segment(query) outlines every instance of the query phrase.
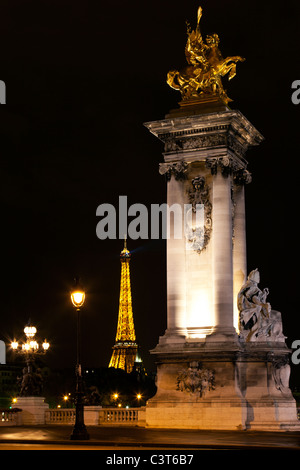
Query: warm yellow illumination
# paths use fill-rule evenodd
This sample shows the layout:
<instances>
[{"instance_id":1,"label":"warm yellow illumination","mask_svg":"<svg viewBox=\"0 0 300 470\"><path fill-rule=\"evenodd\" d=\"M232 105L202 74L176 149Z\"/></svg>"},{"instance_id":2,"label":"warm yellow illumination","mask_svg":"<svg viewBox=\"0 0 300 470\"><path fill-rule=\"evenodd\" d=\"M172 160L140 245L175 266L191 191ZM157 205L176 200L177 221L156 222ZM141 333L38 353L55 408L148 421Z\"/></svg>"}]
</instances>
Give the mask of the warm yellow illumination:
<instances>
[{"instance_id":1,"label":"warm yellow illumination","mask_svg":"<svg viewBox=\"0 0 300 470\"><path fill-rule=\"evenodd\" d=\"M192 292L191 299L189 305L189 312L187 326L190 331L189 336L193 338L206 338L206 329L213 326L213 322L211 317L209 295L209 290L204 288L201 289L198 289Z\"/></svg>"},{"instance_id":2,"label":"warm yellow illumination","mask_svg":"<svg viewBox=\"0 0 300 470\"><path fill-rule=\"evenodd\" d=\"M42 346L45 351L49 349L50 345L47 341L46 339L45 339L42 345Z\"/></svg>"},{"instance_id":3,"label":"warm yellow illumination","mask_svg":"<svg viewBox=\"0 0 300 470\"><path fill-rule=\"evenodd\" d=\"M12 343L11 341L11 348L15 350L18 348L18 343L15 339Z\"/></svg>"},{"instance_id":4,"label":"warm yellow illumination","mask_svg":"<svg viewBox=\"0 0 300 470\"><path fill-rule=\"evenodd\" d=\"M119 395L118 393L114 393L113 396L113 397L115 400L118 399Z\"/></svg>"},{"instance_id":5,"label":"warm yellow illumination","mask_svg":"<svg viewBox=\"0 0 300 470\"><path fill-rule=\"evenodd\" d=\"M69 398L66 394L63 398L65 402L69 399Z\"/></svg>"},{"instance_id":6,"label":"warm yellow illumination","mask_svg":"<svg viewBox=\"0 0 300 470\"><path fill-rule=\"evenodd\" d=\"M30 344L29 342L30 349L37 350L39 347L38 343L35 341L30 341Z\"/></svg>"},{"instance_id":7,"label":"warm yellow illumination","mask_svg":"<svg viewBox=\"0 0 300 470\"><path fill-rule=\"evenodd\" d=\"M130 275L130 261L131 255L127 248L126 239L124 240L124 248L121 252L120 256L121 266L121 277L119 303L119 308L117 330L115 344L108 368L112 367L122 369L129 373L133 371L137 350L136 338L133 317L131 288Z\"/></svg>"},{"instance_id":8,"label":"warm yellow illumination","mask_svg":"<svg viewBox=\"0 0 300 470\"><path fill-rule=\"evenodd\" d=\"M137 394L137 398L139 401L142 397L142 395L141 394Z\"/></svg>"},{"instance_id":9,"label":"warm yellow illumination","mask_svg":"<svg viewBox=\"0 0 300 470\"><path fill-rule=\"evenodd\" d=\"M120 402L118 405L119 408L122 406Z\"/></svg>"},{"instance_id":10,"label":"warm yellow illumination","mask_svg":"<svg viewBox=\"0 0 300 470\"><path fill-rule=\"evenodd\" d=\"M24 343L26 344L22 344L22 349L28 351L29 351L30 347L30 344L28 343Z\"/></svg>"},{"instance_id":11,"label":"warm yellow illumination","mask_svg":"<svg viewBox=\"0 0 300 470\"><path fill-rule=\"evenodd\" d=\"M71 298L73 305L77 308L79 308L83 306L85 299L85 295L84 291L77 289L71 293Z\"/></svg>"},{"instance_id":12,"label":"warm yellow illumination","mask_svg":"<svg viewBox=\"0 0 300 470\"><path fill-rule=\"evenodd\" d=\"M26 326L24 329L24 331L25 335L29 338L34 337L37 331L37 329L33 326Z\"/></svg>"},{"instance_id":13,"label":"warm yellow illumination","mask_svg":"<svg viewBox=\"0 0 300 470\"><path fill-rule=\"evenodd\" d=\"M12 403L17 403L17 398L13 398L12 401Z\"/></svg>"}]
</instances>

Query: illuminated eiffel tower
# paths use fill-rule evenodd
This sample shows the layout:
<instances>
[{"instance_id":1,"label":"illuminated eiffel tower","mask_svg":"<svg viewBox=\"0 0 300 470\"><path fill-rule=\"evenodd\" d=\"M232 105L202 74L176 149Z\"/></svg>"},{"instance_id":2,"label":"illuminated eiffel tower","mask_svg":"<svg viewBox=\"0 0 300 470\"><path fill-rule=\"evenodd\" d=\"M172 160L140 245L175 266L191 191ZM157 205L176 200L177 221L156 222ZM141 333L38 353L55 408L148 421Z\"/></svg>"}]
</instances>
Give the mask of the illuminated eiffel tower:
<instances>
[{"instance_id":1,"label":"illuminated eiffel tower","mask_svg":"<svg viewBox=\"0 0 300 470\"><path fill-rule=\"evenodd\" d=\"M138 350L138 346L136 342L136 338L133 318L132 303L130 276L130 270L129 266L131 255L127 248L126 238L124 241L124 247L120 254L121 268L121 280L120 291L119 308L116 341L113 347L113 351L109 366L110 367L119 368L124 370L129 374L134 368Z\"/></svg>"}]
</instances>

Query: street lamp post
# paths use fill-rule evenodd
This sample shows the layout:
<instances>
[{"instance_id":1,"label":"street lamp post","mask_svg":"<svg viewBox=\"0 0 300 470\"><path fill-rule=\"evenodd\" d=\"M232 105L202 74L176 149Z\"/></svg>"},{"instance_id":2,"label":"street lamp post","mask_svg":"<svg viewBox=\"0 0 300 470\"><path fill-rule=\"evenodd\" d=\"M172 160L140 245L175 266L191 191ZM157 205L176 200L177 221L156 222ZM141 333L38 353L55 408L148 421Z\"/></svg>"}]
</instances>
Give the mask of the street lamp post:
<instances>
[{"instance_id":1,"label":"street lamp post","mask_svg":"<svg viewBox=\"0 0 300 470\"><path fill-rule=\"evenodd\" d=\"M36 339L37 328L30 323L23 329L26 337L26 341L20 344L15 339L11 343L11 349L20 354L25 358L26 368L23 369L23 376L19 396L37 396L41 395L42 387L42 378L38 371L34 370L35 357L39 355L44 354L48 351L50 344L45 340L41 345Z\"/></svg>"},{"instance_id":2,"label":"street lamp post","mask_svg":"<svg viewBox=\"0 0 300 470\"><path fill-rule=\"evenodd\" d=\"M81 346L80 315L80 311L85 301L85 292L80 286L77 279L75 281L75 287L71 294L71 301L77 312L77 349L76 378L76 384L75 401L76 411L75 424L72 433L70 437L71 440L88 440L89 436L84 423L83 382L81 362Z\"/></svg>"}]
</instances>

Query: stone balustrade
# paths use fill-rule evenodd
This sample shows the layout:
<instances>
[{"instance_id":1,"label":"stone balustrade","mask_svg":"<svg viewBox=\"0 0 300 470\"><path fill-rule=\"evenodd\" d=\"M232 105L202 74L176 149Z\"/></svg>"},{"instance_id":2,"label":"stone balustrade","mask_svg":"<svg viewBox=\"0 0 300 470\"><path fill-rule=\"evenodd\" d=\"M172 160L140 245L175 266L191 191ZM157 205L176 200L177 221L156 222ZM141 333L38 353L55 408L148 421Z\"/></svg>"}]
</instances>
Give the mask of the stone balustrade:
<instances>
[{"instance_id":1,"label":"stone balustrade","mask_svg":"<svg viewBox=\"0 0 300 470\"><path fill-rule=\"evenodd\" d=\"M18 425L22 424L21 415L22 410L20 409L3 409L5 410L0 410L0 426L11 426Z\"/></svg>"},{"instance_id":2,"label":"stone balustrade","mask_svg":"<svg viewBox=\"0 0 300 470\"><path fill-rule=\"evenodd\" d=\"M100 412L100 424L109 425L124 425L141 426L145 426L145 422L146 407L141 407L137 408L103 408Z\"/></svg>"},{"instance_id":3,"label":"stone balustrade","mask_svg":"<svg viewBox=\"0 0 300 470\"><path fill-rule=\"evenodd\" d=\"M125 409L127 408L103 408L100 406L84 406L84 420L86 425L120 425L143 426L145 425L145 407L133 408ZM65 408L67 409L50 409L45 412L45 424L75 424L75 409Z\"/></svg>"},{"instance_id":4,"label":"stone balustrade","mask_svg":"<svg viewBox=\"0 0 300 470\"><path fill-rule=\"evenodd\" d=\"M70 409L66 408L68 409L50 409L45 412L45 424L71 424L75 423L75 409Z\"/></svg>"}]
</instances>

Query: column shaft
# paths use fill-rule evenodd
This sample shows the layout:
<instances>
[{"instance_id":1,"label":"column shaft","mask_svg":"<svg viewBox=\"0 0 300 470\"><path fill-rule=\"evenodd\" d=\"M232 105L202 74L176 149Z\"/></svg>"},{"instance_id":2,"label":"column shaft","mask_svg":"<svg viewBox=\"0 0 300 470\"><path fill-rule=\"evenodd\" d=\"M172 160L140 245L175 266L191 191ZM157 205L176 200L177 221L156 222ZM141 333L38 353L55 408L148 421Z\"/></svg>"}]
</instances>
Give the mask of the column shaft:
<instances>
[{"instance_id":1,"label":"column shaft","mask_svg":"<svg viewBox=\"0 0 300 470\"><path fill-rule=\"evenodd\" d=\"M167 242L167 311L168 309L167 320L168 332L176 334L185 334L186 330L186 278L185 255L185 240L183 232L181 239L174 239L175 222L179 224L183 230L184 204L184 199L183 182L177 181L173 175L168 183L168 192L167 201L169 208L174 204L180 204L182 211L182 218L180 219L174 217L172 213L170 215L170 236Z\"/></svg>"},{"instance_id":2,"label":"column shaft","mask_svg":"<svg viewBox=\"0 0 300 470\"><path fill-rule=\"evenodd\" d=\"M231 190L231 180L230 176L224 177L219 169L213 179L213 206L212 204L213 218L212 240L213 248L213 287L214 309L215 322L214 329L216 333L234 333L233 322L233 273L232 250L232 213Z\"/></svg>"}]
</instances>

